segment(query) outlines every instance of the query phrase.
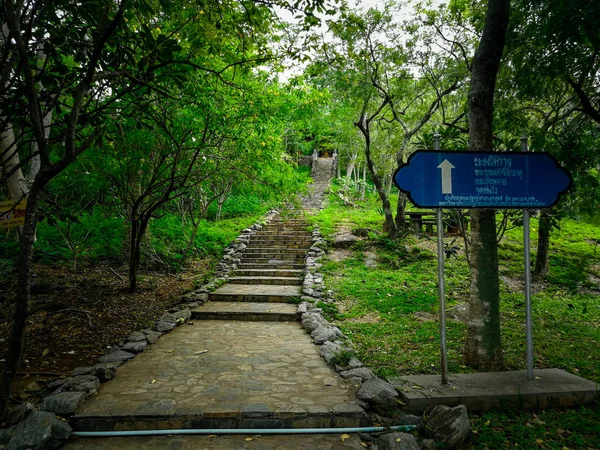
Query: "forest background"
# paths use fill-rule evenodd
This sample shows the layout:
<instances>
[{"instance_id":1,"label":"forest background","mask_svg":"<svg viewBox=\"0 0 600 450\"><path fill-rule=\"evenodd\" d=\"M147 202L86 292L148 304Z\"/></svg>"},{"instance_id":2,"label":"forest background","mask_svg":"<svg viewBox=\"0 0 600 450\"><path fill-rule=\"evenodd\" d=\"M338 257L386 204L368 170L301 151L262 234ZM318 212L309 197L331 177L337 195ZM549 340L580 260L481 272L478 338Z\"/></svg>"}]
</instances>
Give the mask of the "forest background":
<instances>
[{"instance_id":1,"label":"forest background","mask_svg":"<svg viewBox=\"0 0 600 450\"><path fill-rule=\"evenodd\" d=\"M44 303L44 293L55 289L56 277L63 278L65 293L72 282L85 283L98 267L119 286L122 300L157 287L156 273L185 277L186 270L202 268L202 275L187 280L199 283L210 276L210 268L234 235L268 209L303 191L309 171L298 169L298 160L315 152L339 155L338 176L347 191L378 198L384 233L392 241L404 236L406 199L392 192L391 172L416 149L432 147L433 133L441 133L443 150L473 149L474 121L469 119L475 50L480 46L490 9L506 7L506 36L490 48L504 58L492 80L494 129L492 149L518 151L520 135L529 135L531 151L550 151L573 175L574 187L555 209L540 212L535 274L543 279L548 273L550 238L564 217L595 221L600 197L598 170L600 80L600 7L593 1L513 1L508 21L508 1L470 2L456 0L443 5L413 4L409 18L398 13L404 6L389 1L371 9L319 2L227 2L91 1L81 5L62 0L50 5L4 1L2 12L0 124L2 160L1 197L28 201L25 227L0 231L0 266L6 348L0 394L4 410L15 374L31 372L22 356L25 326L43 328L64 309L88 319L92 309L76 304ZM518 214L482 217L493 229L492 250L508 226L519 226ZM499 340L486 359L469 361L474 368L502 365ZM304 66L303 73L280 82L286 63ZM278 19L275 8L287 9L298 17L292 26ZM43 354L70 352L37 345L29 350ZM466 236L466 257L470 246L486 239ZM314 27L322 22L329 28L326 37ZM147 317L127 318L129 327ZM471 268L482 265L473 258Z\"/></svg>"}]
</instances>

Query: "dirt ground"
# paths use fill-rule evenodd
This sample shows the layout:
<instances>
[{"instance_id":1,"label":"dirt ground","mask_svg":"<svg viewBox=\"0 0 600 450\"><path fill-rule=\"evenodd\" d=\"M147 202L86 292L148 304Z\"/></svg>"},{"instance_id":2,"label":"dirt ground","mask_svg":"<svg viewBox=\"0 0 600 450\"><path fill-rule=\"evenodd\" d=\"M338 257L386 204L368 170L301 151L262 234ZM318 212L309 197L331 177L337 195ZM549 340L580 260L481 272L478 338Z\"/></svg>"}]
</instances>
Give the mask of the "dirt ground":
<instances>
[{"instance_id":1,"label":"dirt ground","mask_svg":"<svg viewBox=\"0 0 600 450\"><path fill-rule=\"evenodd\" d=\"M208 262L200 261L177 275L162 273L145 273L141 275L138 294L127 293L126 268L115 270L107 265L86 266L74 272L69 268L57 266L35 266L32 290L32 313L28 321L25 346L21 366L13 388L12 400L16 403L35 400L35 396L28 392L27 387L35 388L36 382L41 383L70 375L75 367L95 364L98 357L105 353L108 346L121 340L133 331L152 326L152 322L180 300L181 295L193 288L195 280L208 270ZM0 283L0 366L4 361L8 335L10 331L11 304L14 300L14 279Z\"/></svg>"}]
</instances>

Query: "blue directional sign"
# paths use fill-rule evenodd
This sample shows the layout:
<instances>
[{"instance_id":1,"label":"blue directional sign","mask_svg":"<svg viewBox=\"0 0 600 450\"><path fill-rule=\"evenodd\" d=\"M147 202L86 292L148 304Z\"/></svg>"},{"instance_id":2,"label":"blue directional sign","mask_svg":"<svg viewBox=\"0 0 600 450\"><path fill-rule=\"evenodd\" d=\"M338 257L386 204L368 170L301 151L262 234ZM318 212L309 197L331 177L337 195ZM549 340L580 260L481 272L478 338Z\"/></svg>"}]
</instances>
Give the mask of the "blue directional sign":
<instances>
[{"instance_id":1,"label":"blue directional sign","mask_svg":"<svg viewBox=\"0 0 600 450\"><path fill-rule=\"evenodd\" d=\"M399 189L407 194L412 203L419 207L428 208L547 208L557 203L560 194L568 190L572 182L570 174L560 167L555 159L547 153L479 152L417 151L394 173L394 182Z\"/></svg>"}]
</instances>

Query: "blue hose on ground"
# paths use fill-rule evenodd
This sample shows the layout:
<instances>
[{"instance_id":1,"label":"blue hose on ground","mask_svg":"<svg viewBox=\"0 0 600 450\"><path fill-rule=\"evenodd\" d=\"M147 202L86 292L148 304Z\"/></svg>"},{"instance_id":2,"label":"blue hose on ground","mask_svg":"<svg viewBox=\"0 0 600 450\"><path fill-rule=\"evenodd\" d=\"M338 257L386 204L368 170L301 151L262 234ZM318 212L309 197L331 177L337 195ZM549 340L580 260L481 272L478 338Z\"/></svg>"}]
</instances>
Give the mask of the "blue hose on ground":
<instances>
[{"instance_id":1,"label":"blue hose on ground","mask_svg":"<svg viewBox=\"0 0 600 450\"><path fill-rule=\"evenodd\" d=\"M141 430L119 431L75 431L70 435L82 438L87 437L120 437L143 436L176 435L273 435L296 434L324 434L347 433L365 433L389 431L410 431L415 429L416 425L399 425L401 426L381 427L336 428L275 429L183 429L161 430Z\"/></svg>"}]
</instances>

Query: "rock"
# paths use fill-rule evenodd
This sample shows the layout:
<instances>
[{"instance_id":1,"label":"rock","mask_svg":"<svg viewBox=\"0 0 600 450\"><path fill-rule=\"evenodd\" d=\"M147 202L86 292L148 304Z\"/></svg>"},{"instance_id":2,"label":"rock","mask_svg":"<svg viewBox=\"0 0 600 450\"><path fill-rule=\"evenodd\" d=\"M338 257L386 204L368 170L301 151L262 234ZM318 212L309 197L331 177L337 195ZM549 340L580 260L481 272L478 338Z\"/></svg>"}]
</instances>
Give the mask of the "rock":
<instances>
[{"instance_id":1,"label":"rock","mask_svg":"<svg viewBox=\"0 0 600 450\"><path fill-rule=\"evenodd\" d=\"M77 408L82 404L86 397L85 392L78 391L76 392L63 392L51 395L44 398L40 406L40 410L52 412L59 415L69 415L74 414Z\"/></svg>"},{"instance_id":2,"label":"rock","mask_svg":"<svg viewBox=\"0 0 600 450\"><path fill-rule=\"evenodd\" d=\"M182 310L172 314L172 315L175 319L175 322L181 321L185 322L189 320L191 317L191 311L188 309L184 309Z\"/></svg>"},{"instance_id":3,"label":"rock","mask_svg":"<svg viewBox=\"0 0 600 450\"><path fill-rule=\"evenodd\" d=\"M145 335L144 336L144 341L138 342L129 342L123 346L123 350L128 352L139 353L141 352L147 347L148 343L146 342Z\"/></svg>"},{"instance_id":4,"label":"rock","mask_svg":"<svg viewBox=\"0 0 600 450\"><path fill-rule=\"evenodd\" d=\"M6 428L0 429L0 448L2 449L6 448L4 446L10 441L13 436L14 430L16 427L14 426L9 427L11 428Z\"/></svg>"},{"instance_id":5,"label":"rock","mask_svg":"<svg viewBox=\"0 0 600 450\"><path fill-rule=\"evenodd\" d=\"M325 320L320 314L312 313L306 313L302 315L301 326L305 328L312 332L317 329L317 328L326 324Z\"/></svg>"},{"instance_id":6,"label":"rock","mask_svg":"<svg viewBox=\"0 0 600 450\"><path fill-rule=\"evenodd\" d=\"M94 373L94 369L91 365L86 367L79 367L74 369L72 373L72 376L89 375Z\"/></svg>"},{"instance_id":7,"label":"rock","mask_svg":"<svg viewBox=\"0 0 600 450\"><path fill-rule=\"evenodd\" d=\"M141 342L146 341L146 336L143 332L137 331L129 335L130 336L126 339L130 342Z\"/></svg>"},{"instance_id":8,"label":"rock","mask_svg":"<svg viewBox=\"0 0 600 450\"><path fill-rule=\"evenodd\" d=\"M353 357L349 360L348 364L348 368L352 369L356 368L363 367L363 364L357 359Z\"/></svg>"},{"instance_id":9,"label":"rock","mask_svg":"<svg viewBox=\"0 0 600 450\"><path fill-rule=\"evenodd\" d=\"M337 336L336 332L331 326L322 325L317 328L311 333L311 337L315 340L315 344L320 345L328 341L334 341Z\"/></svg>"},{"instance_id":10,"label":"rock","mask_svg":"<svg viewBox=\"0 0 600 450\"><path fill-rule=\"evenodd\" d=\"M114 362L124 362L135 357L135 355L125 351L119 350L100 357L98 361L101 363Z\"/></svg>"},{"instance_id":11,"label":"rock","mask_svg":"<svg viewBox=\"0 0 600 450\"><path fill-rule=\"evenodd\" d=\"M410 434L401 432L396 432L392 433L388 433L381 436L374 442L379 450L420 450L419 446L414 436Z\"/></svg>"},{"instance_id":12,"label":"rock","mask_svg":"<svg viewBox=\"0 0 600 450\"><path fill-rule=\"evenodd\" d=\"M119 362L104 362L106 363L101 363L94 366L95 372L97 377L103 382L109 381L113 379L116 373L116 371L120 364Z\"/></svg>"},{"instance_id":13,"label":"rock","mask_svg":"<svg viewBox=\"0 0 600 450\"><path fill-rule=\"evenodd\" d=\"M456 448L462 445L469 435L471 429L466 406L460 405L452 408L444 405L438 405L432 409L430 413L425 416L421 430L425 436L443 444L445 448L452 449Z\"/></svg>"},{"instance_id":14,"label":"rock","mask_svg":"<svg viewBox=\"0 0 600 450\"><path fill-rule=\"evenodd\" d=\"M141 331L144 333L149 344L154 344L162 334L162 333L155 331L147 329Z\"/></svg>"},{"instance_id":15,"label":"rock","mask_svg":"<svg viewBox=\"0 0 600 450\"><path fill-rule=\"evenodd\" d=\"M74 391L87 393L88 395L96 391L100 385L100 381L96 376L92 375L79 375L66 379L65 383L59 388L54 392L56 393L68 391Z\"/></svg>"},{"instance_id":16,"label":"rock","mask_svg":"<svg viewBox=\"0 0 600 450\"><path fill-rule=\"evenodd\" d=\"M34 410L34 406L30 402L26 402L15 408L10 409L7 415L7 421L6 421L8 428L15 425L22 421Z\"/></svg>"},{"instance_id":17,"label":"rock","mask_svg":"<svg viewBox=\"0 0 600 450\"><path fill-rule=\"evenodd\" d=\"M169 322L176 322L176 319L173 314L169 313L164 313L158 320L158 321Z\"/></svg>"},{"instance_id":18,"label":"rock","mask_svg":"<svg viewBox=\"0 0 600 450\"><path fill-rule=\"evenodd\" d=\"M331 363L335 356L342 351L342 347L340 345L333 342L327 341L321 346L320 351L320 355L325 359L327 363Z\"/></svg>"},{"instance_id":19,"label":"rock","mask_svg":"<svg viewBox=\"0 0 600 450\"><path fill-rule=\"evenodd\" d=\"M310 305L308 302L303 302L298 305L298 307L297 312L301 314L306 313Z\"/></svg>"},{"instance_id":20,"label":"rock","mask_svg":"<svg viewBox=\"0 0 600 450\"><path fill-rule=\"evenodd\" d=\"M333 239L334 239L333 244L333 248L341 248L346 249L352 246L356 242L361 238L349 232L344 231L340 231L332 235Z\"/></svg>"},{"instance_id":21,"label":"rock","mask_svg":"<svg viewBox=\"0 0 600 450\"><path fill-rule=\"evenodd\" d=\"M345 379L349 379L354 377L358 377L362 380L367 380L373 378L374 376L370 369L362 367L358 368L352 369L341 372L340 371L340 375Z\"/></svg>"},{"instance_id":22,"label":"rock","mask_svg":"<svg viewBox=\"0 0 600 450\"><path fill-rule=\"evenodd\" d=\"M376 268L377 266L377 255L374 253L370 252L366 254L365 265L368 268Z\"/></svg>"},{"instance_id":23,"label":"rock","mask_svg":"<svg viewBox=\"0 0 600 450\"><path fill-rule=\"evenodd\" d=\"M420 450L436 450L436 444L434 440L430 439L424 439L423 441L422 439L420 446Z\"/></svg>"},{"instance_id":24,"label":"rock","mask_svg":"<svg viewBox=\"0 0 600 450\"><path fill-rule=\"evenodd\" d=\"M27 394L31 394L39 391L45 388L44 384L38 381L34 381L30 383L25 387L24 392Z\"/></svg>"},{"instance_id":25,"label":"rock","mask_svg":"<svg viewBox=\"0 0 600 450\"><path fill-rule=\"evenodd\" d=\"M379 406L385 408L392 408L398 406L397 400L398 398L398 393L391 384L384 381L376 377L374 377L363 382L356 395L360 399L374 406Z\"/></svg>"},{"instance_id":26,"label":"rock","mask_svg":"<svg viewBox=\"0 0 600 450\"><path fill-rule=\"evenodd\" d=\"M176 323L168 321L166 321L158 320L155 324L155 330L162 333L170 331L176 327Z\"/></svg>"},{"instance_id":27,"label":"rock","mask_svg":"<svg viewBox=\"0 0 600 450\"><path fill-rule=\"evenodd\" d=\"M28 449L43 450L52 450L58 448L69 436L72 430L70 426L65 422L58 420L54 414L46 411L34 411L22 422L16 426L12 437L4 450L24 450Z\"/></svg>"}]
</instances>

